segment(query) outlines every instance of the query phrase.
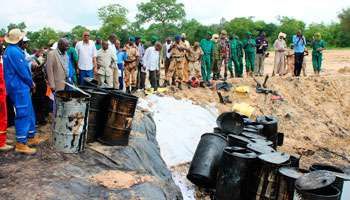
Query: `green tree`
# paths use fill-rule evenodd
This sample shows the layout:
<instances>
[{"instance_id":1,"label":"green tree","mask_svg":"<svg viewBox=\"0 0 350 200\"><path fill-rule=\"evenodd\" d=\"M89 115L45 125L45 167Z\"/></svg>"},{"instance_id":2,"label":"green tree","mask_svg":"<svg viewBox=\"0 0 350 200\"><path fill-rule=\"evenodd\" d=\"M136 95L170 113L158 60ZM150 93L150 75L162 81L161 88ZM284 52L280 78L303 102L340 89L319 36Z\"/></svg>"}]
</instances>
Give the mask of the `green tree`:
<instances>
[{"instance_id":1,"label":"green tree","mask_svg":"<svg viewBox=\"0 0 350 200\"><path fill-rule=\"evenodd\" d=\"M343 9L341 13L338 16L338 17L340 20L340 27L339 27L341 32L339 32L338 37L338 45L342 47L349 46L350 46L350 8L346 8L348 9Z\"/></svg>"},{"instance_id":2,"label":"green tree","mask_svg":"<svg viewBox=\"0 0 350 200\"><path fill-rule=\"evenodd\" d=\"M3 37L6 33L7 32L5 28L1 28L0 31L0 37Z\"/></svg>"},{"instance_id":3,"label":"green tree","mask_svg":"<svg viewBox=\"0 0 350 200\"><path fill-rule=\"evenodd\" d=\"M187 41L188 40L192 43L196 41L200 41L201 38L198 38L198 30L202 28L201 26L204 26L201 23L194 19L188 21L186 20L183 21L180 27L181 32L186 33L187 37ZM207 32L204 32L204 37L206 33Z\"/></svg>"},{"instance_id":4,"label":"green tree","mask_svg":"<svg viewBox=\"0 0 350 200\"><path fill-rule=\"evenodd\" d=\"M230 34L235 34L239 36L240 38L245 37L245 36L248 31L252 32L255 36L259 33L258 32L255 28L255 24L252 17L247 17L249 18L243 17L239 17L241 18L235 18L225 24L225 30Z\"/></svg>"},{"instance_id":5,"label":"green tree","mask_svg":"<svg viewBox=\"0 0 350 200\"><path fill-rule=\"evenodd\" d=\"M185 16L184 4L180 3L179 2L178 4L176 0L149 0L151 1L145 3L141 3L137 5L138 10L138 14L136 16L137 21L141 24L150 23L161 24L160 29L161 36L164 37L166 32L167 25L173 24L175 25L181 21Z\"/></svg>"},{"instance_id":6,"label":"green tree","mask_svg":"<svg viewBox=\"0 0 350 200\"><path fill-rule=\"evenodd\" d=\"M30 40L29 45L31 46L29 46L31 50L40 48L47 47L49 43L50 40L58 41L59 37L59 34L53 29L48 27L44 27L44 28L38 31L34 32L28 32L28 34L27 35Z\"/></svg>"},{"instance_id":7,"label":"green tree","mask_svg":"<svg viewBox=\"0 0 350 200\"><path fill-rule=\"evenodd\" d=\"M82 36L85 31L90 31L85 27L80 25L76 25L78 26L73 27L71 31L72 37L72 39L79 40L81 40Z\"/></svg>"},{"instance_id":8,"label":"green tree","mask_svg":"<svg viewBox=\"0 0 350 200\"><path fill-rule=\"evenodd\" d=\"M322 37L322 39L326 41L328 45L334 45L334 42L331 42L335 40L335 36L337 35L333 35L333 34L330 28L331 27L330 25L326 25L322 23L321 24L313 23L309 25L305 31L305 36L309 41L312 40L313 37L316 32L320 33Z\"/></svg>"},{"instance_id":9,"label":"green tree","mask_svg":"<svg viewBox=\"0 0 350 200\"><path fill-rule=\"evenodd\" d=\"M11 23L7 26L7 30L10 31L11 29L18 28L22 31L24 31L27 27L24 22L21 22L17 24L13 23Z\"/></svg>"},{"instance_id":10,"label":"green tree","mask_svg":"<svg viewBox=\"0 0 350 200\"><path fill-rule=\"evenodd\" d=\"M128 22L127 18L128 10L119 4L112 4L105 6L98 9L98 16L99 18L102 22L102 26L99 31L99 33L102 37L103 39L107 39L109 35L113 33L119 35L123 32L125 31L121 30L127 27L125 26L129 23Z\"/></svg>"},{"instance_id":11,"label":"green tree","mask_svg":"<svg viewBox=\"0 0 350 200\"><path fill-rule=\"evenodd\" d=\"M296 19L283 16L279 18L280 25L278 29L278 30L287 34L287 42L289 42L289 44L292 40L292 36L295 35L298 30L300 30L304 31L305 27L305 23L303 21L297 20ZM309 40L312 38L307 38L305 39Z\"/></svg>"}]
</instances>

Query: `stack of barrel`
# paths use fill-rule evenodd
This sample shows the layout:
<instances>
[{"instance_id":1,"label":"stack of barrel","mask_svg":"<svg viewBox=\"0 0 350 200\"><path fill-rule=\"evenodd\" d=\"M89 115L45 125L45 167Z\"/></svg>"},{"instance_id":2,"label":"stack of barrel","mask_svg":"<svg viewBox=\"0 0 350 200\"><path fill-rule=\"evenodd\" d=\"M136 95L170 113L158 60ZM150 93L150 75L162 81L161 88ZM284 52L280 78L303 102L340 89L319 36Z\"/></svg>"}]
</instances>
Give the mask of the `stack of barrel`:
<instances>
[{"instance_id":1,"label":"stack of barrel","mask_svg":"<svg viewBox=\"0 0 350 200\"><path fill-rule=\"evenodd\" d=\"M340 183L346 176L340 169L323 165L315 165L311 167L311 171L316 170L315 174L323 173L323 170L333 171L338 177L335 183L328 181L332 184L336 184L338 189L331 186L318 184L310 190L305 189L304 184L300 184L296 191L296 181L308 174L308 170L299 169L299 158L277 151L277 147L283 145L283 134L278 132L278 121L276 117L270 116L260 116L254 121L234 112L228 112L220 115L217 119L217 123L218 127L214 128L214 133L205 133L201 138L194 155L187 177L190 181L199 187L214 191L216 200L293 200L299 193L300 199L314 200L323 198L313 198L311 194L321 195L327 199L331 199L335 195L339 198L340 193L334 195L334 191L339 191L343 185ZM320 190L324 193L319 194Z\"/></svg>"},{"instance_id":2,"label":"stack of barrel","mask_svg":"<svg viewBox=\"0 0 350 200\"><path fill-rule=\"evenodd\" d=\"M89 130L87 136L87 142L89 143L93 142L97 140L102 143L108 145L117 145L124 146L128 145L129 137L131 130L132 122L136 108L138 99L136 96L124 93L118 90L110 88L83 87L81 88L91 95L90 105L89 122Z\"/></svg>"},{"instance_id":3,"label":"stack of barrel","mask_svg":"<svg viewBox=\"0 0 350 200\"><path fill-rule=\"evenodd\" d=\"M128 145L132 122L136 108L138 98L132 95L126 94L117 90L109 89L103 89L95 87L81 87L81 89L77 90L60 91L55 93L55 106L56 110L54 128L54 146L58 151L66 153L77 153L83 151L86 143L94 142L97 140L106 145L117 145L124 146Z\"/></svg>"}]
</instances>

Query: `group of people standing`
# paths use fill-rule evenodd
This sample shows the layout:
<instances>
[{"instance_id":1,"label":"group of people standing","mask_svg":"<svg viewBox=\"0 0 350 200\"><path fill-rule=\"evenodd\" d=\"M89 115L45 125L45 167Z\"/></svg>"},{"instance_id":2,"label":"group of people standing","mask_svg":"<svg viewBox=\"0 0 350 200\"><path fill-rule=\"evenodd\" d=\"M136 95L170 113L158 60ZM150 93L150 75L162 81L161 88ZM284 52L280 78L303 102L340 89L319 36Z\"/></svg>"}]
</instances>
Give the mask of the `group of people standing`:
<instances>
[{"instance_id":1,"label":"group of people standing","mask_svg":"<svg viewBox=\"0 0 350 200\"><path fill-rule=\"evenodd\" d=\"M292 37L292 43L289 49L285 41L286 37L286 33L279 33L278 38L274 43L275 56L274 69L272 75L278 75L282 76L288 73L290 73L297 77L301 75L301 71L306 77L306 67L305 56L309 56L309 52L306 47L307 43L306 38L303 36L300 30ZM323 52L325 49L325 43L322 39L320 33L314 33L313 39L311 43L312 53L312 63L314 72L316 75L320 75L322 63L323 57Z\"/></svg>"},{"instance_id":2,"label":"group of people standing","mask_svg":"<svg viewBox=\"0 0 350 200\"><path fill-rule=\"evenodd\" d=\"M170 37L166 39L164 44L160 43L157 37L152 37L150 45L146 48L142 42L141 37L130 37L123 47L115 35L111 34L107 40L102 40L98 38L94 41L90 39L90 32L84 32L81 41L73 41L69 33L56 42L51 40L48 48L35 50L33 56L27 53L29 39L18 29L13 29L6 35L5 40L8 45L4 51L0 48L3 58L4 75L0 74L0 107L6 114L6 96L10 99L7 103L13 105L15 116L16 140L15 151L33 155L36 151L32 146L39 144L45 140L36 135L36 124L46 123L46 116L52 109L54 91L69 90L71 84L84 86L93 79L97 80L100 86L118 89L131 93L141 89L145 89L147 73L151 87L155 89L172 85L182 89L184 84L189 87L210 86L212 80L216 80L237 77L243 77L243 57L245 61L247 76L264 76L264 60L268 55L269 44L263 31L255 40L251 32L247 32L245 37L241 41L237 35L230 35L223 29L219 35L208 32L207 37L191 45L186 38L186 34L176 35L173 42ZM286 44L286 34L280 33L273 46L275 53L275 61L273 74L285 75L289 71L295 76L300 76L304 61L304 55L308 53L306 47L307 41L299 30L293 37L293 47L289 50ZM321 38L320 34L316 33L312 42L312 57L315 74L320 74L322 60L322 52L325 48L325 43ZM0 131L0 150L5 151L14 147L6 144L6 124ZM160 85L161 75L160 67L164 65L164 82ZM12 107L7 106L11 112Z\"/></svg>"}]
</instances>

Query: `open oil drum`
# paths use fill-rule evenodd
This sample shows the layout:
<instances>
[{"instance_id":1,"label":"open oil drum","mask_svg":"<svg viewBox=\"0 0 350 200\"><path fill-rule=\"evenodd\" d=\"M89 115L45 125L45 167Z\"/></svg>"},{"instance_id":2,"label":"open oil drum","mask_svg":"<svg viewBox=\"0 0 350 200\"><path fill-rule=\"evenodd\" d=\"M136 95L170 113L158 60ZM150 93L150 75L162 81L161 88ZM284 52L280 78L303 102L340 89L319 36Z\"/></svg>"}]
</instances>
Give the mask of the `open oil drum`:
<instances>
[{"instance_id":1,"label":"open oil drum","mask_svg":"<svg viewBox=\"0 0 350 200\"><path fill-rule=\"evenodd\" d=\"M340 193L338 189L331 184L334 183L334 182L336 178L334 174L328 171L321 170L315 171L314 171L302 176L296 180L295 185L296 191L295 198L299 200L339 200L340 198Z\"/></svg>"},{"instance_id":2,"label":"open oil drum","mask_svg":"<svg viewBox=\"0 0 350 200\"><path fill-rule=\"evenodd\" d=\"M103 133L107 115L107 108L109 104L109 102L110 96L105 92L92 87L81 86L83 87L79 87L91 95L90 102L90 106L88 122L89 129L87 135L87 143L95 142L97 138Z\"/></svg>"},{"instance_id":3,"label":"open oil drum","mask_svg":"<svg viewBox=\"0 0 350 200\"><path fill-rule=\"evenodd\" d=\"M136 108L138 99L136 96L114 91L109 92L110 100L108 108L107 119L103 133L98 140L102 143L108 145L117 145L124 146L128 145L129 137L131 130L132 122Z\"/></svg>"},{"instance_id":4,"label":"open oil drum","mask_svg":"<svg viewBox=\"0 0 350 200\"><path fill-rule=\"evenodd\" d=\"M53 132L53 140L54 148L58 151L65 153L77 153L83 151L85 148L86 140L86 136L88 129L88 125L89 103L90 96L81 93L77 91L59 91L55 93L55 99L56 111L54 119Z\"/></svg>"},{"instance_id":5,"label":"open oil drum","mask_svg":"<svg viewBox=\"0 0 350 200\"><path fill-rule=\"evenodd\" d=\"M305 174L305 171L301 171L300 169L293 167L282 167L279 169L279 173L278 184L279 182L278 195L277 200L294 200L295 188L295 181L299 178Z\"/></svg>"},{"instance_id":6,"label":"open oil drum","mask_svg":"<svg viewBox=\"0 0 350 200\"><path fill-rule=\"evenodd\" d=\"M256 118L256 122L264 126L264 127L262 131L262 135L266 137L269 140L273 142L274 146L274 148L276 148L278 143L278 120L276 117L272 116L259 116Z\"/></svg>"},{"instance_id":7,"label":"open oil drum","mask_svg":"<svg viewBox=\"0 0 350 200\"><path fill-rule=\"evenodd\" d=\"M344 182L344 180L349 180L349 176L345 174L343 170L337 167L323 164L314 164L310 166L310 171L323 170L329 171L333 173L336 177L335 181L332 184L332 186L336 187L340 192L340 196L341 198Z\"/></svg>"},{"instance_id":8,"label":"open oil drum","mask_svg":"<svg viewBox=\"0 0 350 200\"><path fill-rule=\"evenodd\" d=\"M214 188L216 184L216 180L218 169L219 164L223 153L224 148L227 146L227 139L223 136L219 134L209 133L201 135L201 139L197 147L193 158L191 163L187 177L191 182L200 187L207 188Z\"/></svg>"},{"instance_id":9,"label":"open oil drum","mask_svg":"<svg viewBox=\"0 0 350 200\"><path fill-rule=\"evenodd\" d=\"M256 172L252 172L253 177L250 178L249 183L249 187L247 187L249 195L246 199L249 200L255 199L258 200L277 200L278 194L279 183L278 182L278 168L285 166L289 166L289 161L290 157L288 154L277 152L273 152L273 153L258 155L259 161L259 168L256 169Z\"/></svg>"},{"instance_id":10,"label":"open oil drum","mask_svg":"<svg viewBox=\"0 0 350 200\"><path fill-rule=\"evenodd\" d=\"M227 133L238 135L242 133L244 126L243 121L243 117L239 114L235 112L227 112L220 114L216 121L217 125L222 131L222 132Z\"/></svg>"},{"instance_id":11,"label":"open oil drum","mask_svg":"<svg viewBox=\"0 0 350 200\"><path fill-rule=\"evenodd\" d=\"M244 188L248 186L248 176L251 170L251 166L254 162L253 161L258 157L255 153L245 148L239 147L225 147L222 158L220 164L216 184L216 188L215 199L220 200L240 200L247 199Z\"/></svg>"}]
</instances>

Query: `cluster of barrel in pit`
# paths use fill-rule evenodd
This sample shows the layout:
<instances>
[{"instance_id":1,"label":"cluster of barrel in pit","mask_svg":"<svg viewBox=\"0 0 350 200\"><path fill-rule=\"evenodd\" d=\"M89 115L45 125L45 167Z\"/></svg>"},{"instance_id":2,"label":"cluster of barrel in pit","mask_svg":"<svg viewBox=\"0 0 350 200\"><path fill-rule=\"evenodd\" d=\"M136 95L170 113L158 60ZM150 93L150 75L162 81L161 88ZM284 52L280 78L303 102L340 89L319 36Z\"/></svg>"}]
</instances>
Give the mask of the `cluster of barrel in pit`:
<instances>
[{"instance_id":1,"label":"cluster of barrel in pit","mask_svg":"<svg viewBox=\"0 0 350 200\"><path fill-rule=\"evenodd\" d=\"M81 87L76 90L62 91L56 92L55 97L55 114L53 126L53 144L55 149L60 152L67 153L78 153L84 150L87 143L98 141L106 145L115 145L124 146L128 144L132 123L137 104L138 99L137 97L114 89L93 87Z\"/></svg>"},{"instance_id":2,"label":"cluster of barrel in pit","mask_svg":"<svg viewBox=\"0 0 350 200\"><path fill-rule=\"evenodd\" d=\"M289 154L277 151L277 147L283 145L284 134L278 132L278 119L273 116L259 116L253 121L235 112L228 112L220 115L216 120L218 127L214 128L214 133L207 133L203 134L195 152L187 177L193 183L199 187L205 189L211 193L213 199L220 200L326 200L340 200L344 181L349 180L349 176L344 171L338 167L321 164L314 164L308 169L300 169L299 163L301 158L289 155Z\"/></svg>"}]
</instances>

